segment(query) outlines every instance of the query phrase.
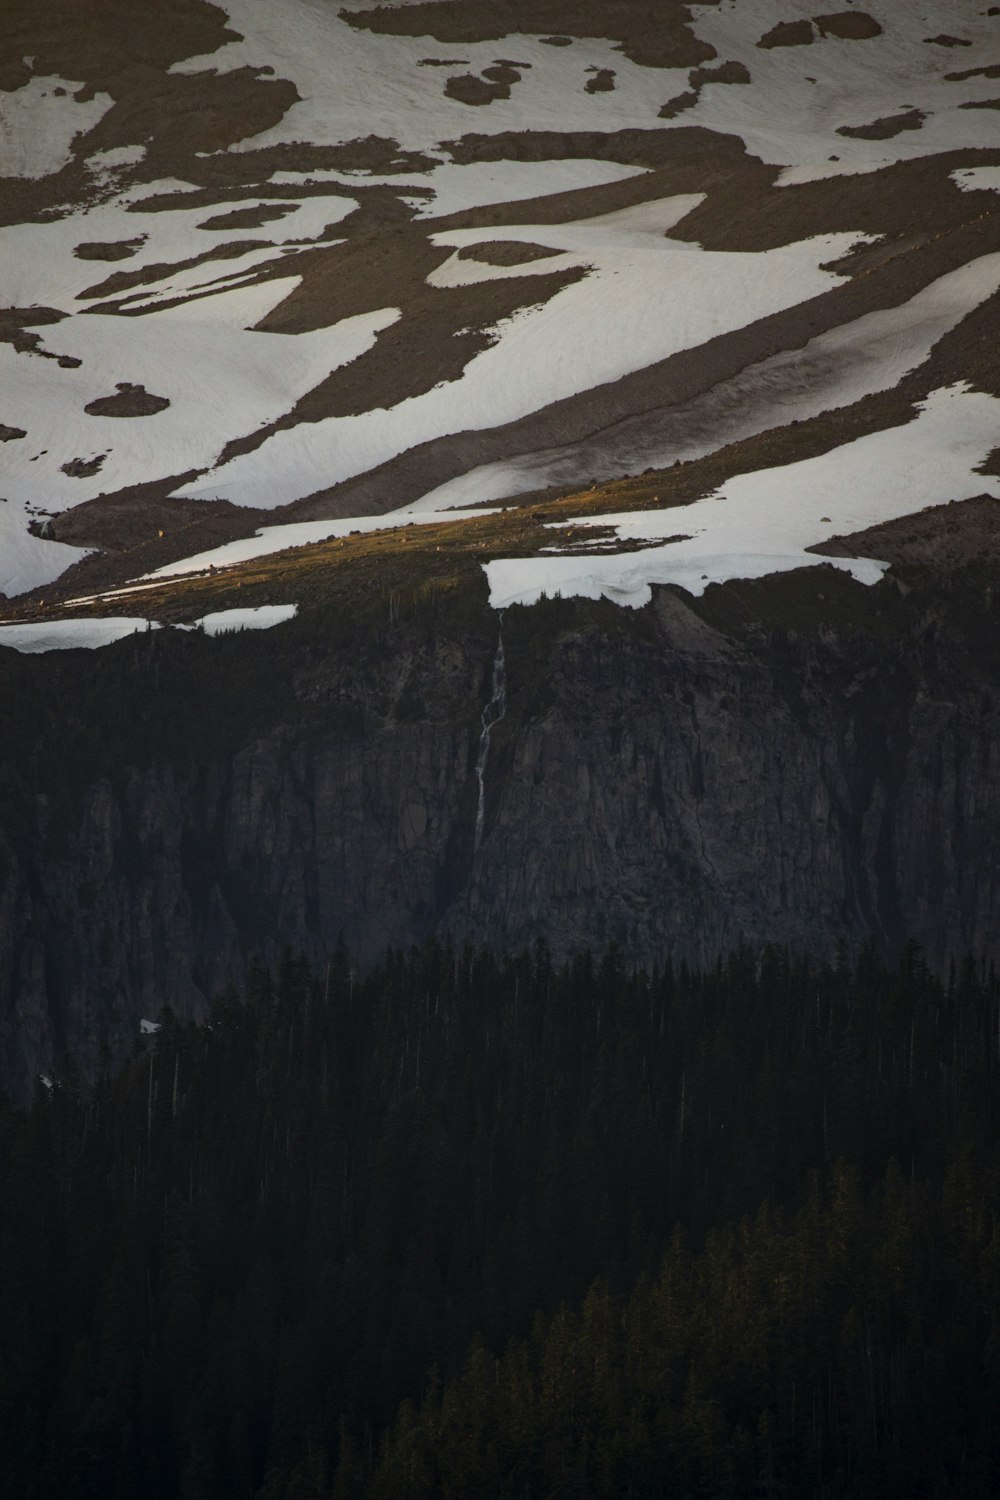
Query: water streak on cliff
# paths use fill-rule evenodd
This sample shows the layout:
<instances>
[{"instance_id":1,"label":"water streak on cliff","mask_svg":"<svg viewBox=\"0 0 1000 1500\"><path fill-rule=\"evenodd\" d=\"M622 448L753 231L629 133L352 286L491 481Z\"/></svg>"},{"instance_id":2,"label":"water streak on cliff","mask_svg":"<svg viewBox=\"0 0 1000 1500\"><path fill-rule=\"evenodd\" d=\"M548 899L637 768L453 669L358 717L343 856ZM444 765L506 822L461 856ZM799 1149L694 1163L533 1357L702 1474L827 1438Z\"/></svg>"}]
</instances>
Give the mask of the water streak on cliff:
<instances>
[{"instance_id":1,"label":"water streak on cliff","mask_svg":"<svg viewBox=\"0 0 1000 1500\"><path fill-rule=\"evenodd\" d=\"M491 697L482 713L482 730L476 768L478 784L478 801L474 843L474 849L477 853L482 843L485 814L485 773L493 725L506 715L506 670L501 616L501 626L493 665Z\"/></svg>"}]
</instances>

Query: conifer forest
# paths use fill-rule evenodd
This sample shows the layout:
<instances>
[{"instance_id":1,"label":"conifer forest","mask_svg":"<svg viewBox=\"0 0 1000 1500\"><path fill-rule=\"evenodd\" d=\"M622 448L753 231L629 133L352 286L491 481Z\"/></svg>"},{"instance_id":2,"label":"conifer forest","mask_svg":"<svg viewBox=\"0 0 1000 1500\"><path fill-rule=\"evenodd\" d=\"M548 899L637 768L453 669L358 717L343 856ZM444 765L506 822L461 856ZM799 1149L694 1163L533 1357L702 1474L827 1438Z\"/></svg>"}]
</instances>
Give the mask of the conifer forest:
<instances>
[{"instance_id":1,"label":"conifer forest","mask_svg":"<svg viewBox=\"0 0 1000 1500\"><path fill-rule=\"evenodd\" d=\"M143 1495L152 1500L355 1500L578 1497L993 1496L1000 1444L1000 1157L996 1143L1000 982L970 963L936 979L913 944L891 970L867 952L854 965L744 949L709 971L633 972L615 950L555 966L542 946L511 959L434 944L357 974L343 949L317 970L288 953L275 974L256 967L243 990L220 996L205 1024L182 1024L168 1011L122 1072L83 1088L70 1060L37 1090L31 1109L0 1116L0 1492L40 1500Z\"/></svg>"}]
</instances>

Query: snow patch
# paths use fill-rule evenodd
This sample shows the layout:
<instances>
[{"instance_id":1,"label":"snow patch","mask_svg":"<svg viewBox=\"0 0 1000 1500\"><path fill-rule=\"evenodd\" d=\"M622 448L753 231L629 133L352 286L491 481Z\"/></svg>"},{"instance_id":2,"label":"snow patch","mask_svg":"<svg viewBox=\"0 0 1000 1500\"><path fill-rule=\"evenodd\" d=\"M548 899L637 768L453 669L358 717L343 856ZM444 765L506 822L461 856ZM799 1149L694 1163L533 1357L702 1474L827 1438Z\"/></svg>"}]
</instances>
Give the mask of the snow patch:
<instances>
[{"instance_id":1,"label":"snow patch","mask_svg":"<svg viewBox=\"0 0 1000 1500\"><path fill-rule=\"evenodd\" d=\"M4 388L4 421L24 428L29 435L4 454L7 504L0 506L0 525L13 544L0 571L0 586L11 595L49 581L83 553L27 538L24 528L33 509L62 510L104 493L161 475L205 469L216 461L222 439L255 430L281 416L332 370L361 356L400 314L390 307L344 320L333 327L295 336L248 330L297 285L296 278L226 291L148 315L137 325L143 335L124 342L120 318L100 314L69 319L44 331L48 347L81 360L79 368L63 368L55 361L16 353L9 344L0 344L0 383ZM87 415L84 408L123 381L142 385L171 401L169 407L145 419ZM107 455L98 472L82 479L62 472L67 460ZM261 492L257 503L276 504L283 495ZM16 568L5 566L12 555Z\"/></svg>"},{"instance_id":2,"label":"snow patch","mask_svg":"<svg viewBox=\"0 0 1000 1500\"><path fill-rule=\"evenodd\" d=\"M208 635L214 636L237 631L267 629L294 618L298 609L297 603L241 608L232 608L208 613L194 623Z\"/></svg>"},{"instance_id":3,"label":"snow patch","mask_svg":"<svg viewBox=\"0 0 1000 1500\"><path fill-rule=\"evenodd\" d=\"M88 555L88 550L58 542L42 539L27 530L28 521L32 518L24 506L4 499L0 504L0 593L12 598L29 590L52 583L71 566ZM7 483L8 476L5 472L3 483Z\"/></svg>"},{"instance_id":4,"label":"snow patch","mask_svg":"<svg viewBox=\"0 0 1000 1500\"><path fill-rule=\"evenodd\" d=\"M114 183L120 174L144 161L147 149L145 145L138 144L104 149L86 158L85 165L99 186L105 190Z\"/></svg>"},{"instance_id":5,"label":"snow patch","mask_svg":"<svg viewBox=\"0 0 1000 1500\"><path fill-rule=\"evenodd\" d=\"M50 651L82 648L96 649L133 634L160 628L157 623L139 617L119 617L115 618L72 618L6 625L0 625L0 647L6 647L28 654L38 654Z\"/></svg>"},{"instance_id":6,"label":"snow patch","mask_svg":"<svg viewBox=\"0 0 1000 1500\"><path fill-rule=\"evenodd\" d=\"M983 166L956 170L951 174L951 178L961 190L968 191L990 190L1000 192L1000 166Z\"/></svg>"},{"instance_id":7,"label":"snow patch","mask_svg":"<svg viewBox=\"0 0 1000 1500\"><path fill-rule=\"evenodd\" d=\"M856 41L820 35L814 26L812 45L761 49L756 43L776 22L814 18L818 10L811 0L756 0L753 5L694 6L694 31L723 57L739 58L751 72L750 84L703 88L696 105L678 118L678 125L698 126L740 136L751 153L786 169L779 178L781 186L877 169L883 165L952 150L1000 146L1000 111L961 107L996 95L996 83L983 76L958 79L946 76L995 63L996 25L979 0L947 0L948 29L971 44L956 50L928 45L934 23L923 6L898 4L898 0L864 0L862 9L880 23L882 34ZM839 129L870 126L916 109L925 116L919 129L904 129L894 136L872 139L842 136Z\"/></svg>"},{"instance_id":8,"label":"snow patch","mask_svg":"<svg viewBox=\"0 0 1000 1500\"><path fill-rule=\"evenodd\" d=\"M350 26L342 14L345 7L316 0L292 0L278 8L269 0L226 0L227 14L242 38L207 56L177 62L174 73L272 65L277 75L294 81L300 98L275 126L237 144L238 152L303 141L335 145L371 134L398 141L403 147L428 151L471 130L489 134L530 128L559 131L611 131L655 124L661 103L686 88L687 69L665 70L642 67L630 61L607 39L583 39L564 49L547 47L537 37L514 33L502 39L462 44L448 54L464 60L453 69L423 67L420 60L442 49L432 38L388 35ZM504 55L523 63L508 99L497 99L487 107L471 107L443 93L449 76L480 73ZM588 95L584 87L590 69L615 71L615 91Z\"/></svg>"},{"instance_id":9,"label":"snow patch","mask_svg":"<svg viewBox=\"0 0 1000 1500\"><path fill-rule=\"evenodd\" d=\"M504 226L503 238L539 243L572 252L591 272L541 305L523 309L496 326L494 344L474 357L459 378L390 408L280 430L260 447L179 488L175 493L199 498L218 496L245 505L264 507L292 501L366 471L423 442L460 431L489 429L521 418L555 402L613 381L674 354L823 293L844 279L820 266L845 254L860 238L856 232L826 235L762 253L708 252L626 224L581 221L573 224ZM434 239L457 248L487 241L497 233L480 229L444 232ZM474 279L484 270L473 263L447 262L468 266ZM688 213L691 198L685 197L674 211Z\"/></svg>"},{"instance_id":10,"label":"snow patch","mask_svg":"<svg viewBox=\"0 0 1000 1500\"><path fill-rule=\"evenodd\" d=\"M99 93L84 103L73 96L85 87L82 81L69 81L54 75L33 77L19 89L0 93L0 176L39 179L59 171L72 160L72 144L77 136L93 128L112 105L111 95Z\"/></svg>"},{"instance_id":11,"label":"snow patch","mask_svg":"<svg viewBox=\"0 0 1000 1500\"><path fill-rule=\"evenodd\" d=\"M968 313L1000 289L1000 253L992 253L938 279L901 306L875 312L814 337L800 350L787 351L746 369L734 379L689 402L624 421L581 443L521 455L511 460L478 467L432 490L414 508L483 503L550 486L589 485L648 467L660 467L701 457L728 443L857 402L867 396L891 388L926 359L936 343Z\"/></svg>"}]
</instances>

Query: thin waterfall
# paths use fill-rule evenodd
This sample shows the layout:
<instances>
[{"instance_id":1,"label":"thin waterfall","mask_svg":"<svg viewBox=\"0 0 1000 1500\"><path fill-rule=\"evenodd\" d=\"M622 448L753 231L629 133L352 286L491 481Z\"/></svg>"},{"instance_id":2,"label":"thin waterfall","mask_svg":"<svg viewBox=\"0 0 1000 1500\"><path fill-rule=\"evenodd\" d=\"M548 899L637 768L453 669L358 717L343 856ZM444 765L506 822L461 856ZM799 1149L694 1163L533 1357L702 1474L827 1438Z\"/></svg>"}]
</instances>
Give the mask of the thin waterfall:
<instances>
[{"instance_id":1,"label":"thin waterfall","mask_svg":"<svg viewBox=\"0 0 1000 1500\"><path fill-rule=\"evenodd\" d=\"M481 715L482 729L476 767L476 773L479 787L474 849L478 853L482 840L485 811L485 773L493 725L506 715L506 677L501 614L501 626L493 666L491 697Z\"/></svg>"}]
</instances>

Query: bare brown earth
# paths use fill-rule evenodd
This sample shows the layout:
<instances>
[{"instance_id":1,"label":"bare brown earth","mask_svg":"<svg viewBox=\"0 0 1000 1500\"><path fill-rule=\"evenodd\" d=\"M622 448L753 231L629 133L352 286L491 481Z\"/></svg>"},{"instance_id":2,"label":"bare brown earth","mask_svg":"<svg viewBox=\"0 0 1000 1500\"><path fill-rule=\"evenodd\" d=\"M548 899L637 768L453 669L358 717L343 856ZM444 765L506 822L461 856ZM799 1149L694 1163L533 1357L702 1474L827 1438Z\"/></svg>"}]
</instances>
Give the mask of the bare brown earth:
<instances>
[{"instance_id":1,"label":"bare brown earth","mask_svg":"<svg viewBox=\"0 0 1000 1500\"><path fill-rule=\"evenodd\" d=\"M456 251L457 259L468 260L503 267L509 267L528 263L558 255L559 251L552 248L526 242L498 240L494 242L480 243L463 247Z\"/></svg>"},{"instance_id":2,"label":"bare brown earth","mask_svg":"<svg viewBox=\"0 0 1000 1500\"><path fill-rule=\"evenodd\" d=\"M327 417L358 415L369 410L389 408L426 392L441 382L457 380L473 357L496 341L495 325L521 308L541 304L586 274L583 270L572 269L552 274L484 282L475 285L444 289L425 286L404 308L404 317L380 334L373 349L350 364L335 371L275 426L273 430Z\"/></svg>"},{"instance_id":3,"label":"bare brown earth","mask_svg":"<svg viewBox=\"0 0 1000 1500\"><path fill-rule=\"evenodd\" d=\"M890 243L909 248L914 236L924 235L935 242L966 226L982 225L989 236L1000 214L994 195L965 193L950 180L950 173L961 167L1000 161L1000 152L953 152L899 163L874 172L785 187L775 187L759 163L733 175L722 190L713 192L670 233L674 237L696 242L711 250L767 250L814 236L854 228L869 235L881 235ZM860 275L868 268L859 249L856 270Z\"/></svg>"},{"instance_id":4,"label":"bare brown earth","mask_svg":"<svg viewBox=\"0 0 1000 1500\"><path fill-rule=\"evenodd\" d=\"M198 228L204 230L218 230L260 227L267 223L281 219L298 207L296 202L287 202L261 203L245 208L237 209L213 216L199 224Z\"/></svg>"},{"instance_id":5,"label":"bare brown earth","mask_svg":"<svg viewBox=\"0 0 1000 1500\"><path fill-rule=\"evenodd\" d=\"M169 399L146 391L144 386L124 382L118 384L115 394L97 399L85 405L84 410L89 415L123 418L134 418L154 415L170 406Z\"/></svg>"},{"instance_id":6,"label":"bare brown earth","mask_svg":"<svg viewBox=\"0 0 1000 1500\"><path fill-rule=\"evenodd\" d=\"M61 465L61 471L69 477L80 478L90 478L100 471L107 454L105 453L89 459L77 457Z\"/></svg>"},{"instance_id":7,"label":"bare brown earth","mask_svg":"<svg viewBox=\"0 0 1000 1500\"><path fill-rule=\"evenodd\" d=\"M503 77L490 79L485 74L481 77L473 74L465 74L448 80L445 86L444 93L449 97L470 106L485 106L497 101L511 98L511 85L519 80L521 75L512 69L502 70Z\"/></svg>"},{"instance_id":8,"label":"bare brown earth","mask_svg":"<svg viewBox=\"0 0 1000 1500\"><path fill-rule=\"evenodd\" d=\"M663 105L658 112L659 117L665 119L673 119L688 109L692 108L697 104L699 96L697 91L691 90L675 96Z\"/></svg>"},{"instance_id":9,"label":"bare brown earth","mask_svg":"<svg viewBox=\"0 0 1000 1500\"><path fill-rule=\"evenodd\" d=\"M976 77L985 77L989 79L1000 78L1000 63L992 65L944 74L946 81L960 82Z\"/></svg>"},{"instance_id":10,"label":"bare brown earth","mask_svg":"<svg viewBox=\"0 0 1000 1500\"><path fill-rule=\"evenodd\" d=\"M34 349L39 342L40 336L30 331L39 326L47 326L60 321L68 315L58 309L45 307L33 307L27 308L8 307L0 309L0 342L10 343L19 353Z\"/></svg>"},{"instance_id":11,"label":"bare brown earth","mask_svg":"<svg viewBox=\"0 0 1000 1500\"><path fill-rule=\"evenodd\" d=\"M197 153L219 151L276 123L298 96L291 82L265 76L269 70L242 69L229 73L170 74L169 69L177 60L210 53L238 35L226 26L225 12L204 0L92 0L45 0L6 0L0 10L0 87L21 88L32 75L20 59L34 56L34 73L58 75L83 85L76 97L87 99L100 92L112 96L112 106L92 130L76 138L73 159L63 170L39 179L0 178L0 223L16 223L93 194L94 180L84 165L87 155L112 147L144 145L146 157L130 174L131 180L150 180L169 175L188 176L187 165L198 160Z\"/></svg>"},{"instance_id":12,"label":"bare brown earth","mask_svg":"<svg viewBox=\"0 0 1000 1500\"><path fill-rule=\"evenodd\" d=\"M442 42L472 42L494 40L513 34L559 33L546 39L554 42L563 38L606 38L615 41L626 56L640 65L665 68L694 66L715 56L713 48L693 35L688 8L676 0L662 0L654 9L644 0L502 0L466 0L459 6L444 0L429 0L401 8L380 7L367 11L341 12L342 17L353 25L385 34L433 37Z\"/></svg>"},{"instance_id":13,"label":"bare brown earth","mask_svg":"<svg viewBox=\"0 0 1000 1500\"><path fill-rule=\"evenodd\" d=\"M78 368L81 363L80 359L70 355L62 355L43 346L43 336L34 330L36 326L43 327L59 322L68 315L58 309L29 307L0 309L0 342L7 342L17 353L53 360L63 368Z\"/></svg>"},{"instance_id":14,"label":"bare brown earth","mask_svg":"<svg viewBox=\"0 0 1000 1500\"><path fill-rule=\"evenodd\" d=\"M195 475L189 472L139 486L112 497L99 497L66 511L52 519L49 530L54 539L81 547L94 546L94 511L99 515L98 527L105 552L82 561L64 575L55 586L35 592L68 595L93 587L106 587L179 558L215 547L236 537L252 534L262 523L261 513L220 500L208 503L182 498L168 498L171 490Z\"/></svg>"},{"instance_id":15,"label":"bare brown earth","mask_svg":"<svg viewBox=\"0 0 1000 1500\"><path fill-rule=\"evenodd\" d=\"M928 508L916 514L845 536L839 536L808 550L826 556L868 556L897 565L917 565L945 571L975 563L996 567L1000 562L1000 501L990 496L983 495Z\"/></svg>"},{"instance_id":16,"label":"bare brown earth","mask_svg":"<svg viewBox=\"0 0 1000 1500\"><path fill-rule=\"evenodd\" d=\"M809 45L815 40L812 23L808 20L804 19L799 21L779 22L763 35L757 42L758 47L766 49L789 46Z\"/></svg>"},{"instance_id":17,"label":"bare brown earth","mask_svg":"<svg viewBox=\"0 0 1000 1500\"><path fill-rule=\"evenodd\" d=\"M911 420L915 402L935 388L967 377L976 387L1000 396L1000 356L995 335L1000 309L1000 293L966 319L939 343L928 363L905 380L900 387L803 422L768 430L694 461L597 486L591 490L536 493L520 497L535 523L620 510L683 505L710 493L733 475L810 458L873 431ZM51 535L79 545L93 545L95 528L105 532L104 544L117 551L82 561L56 584L24 598L26 610L41 597L52 600L123 583L137 575L251 532L263 523L262 512L216 502L168 499L169 490L193 476L178 476L133 494L90 502L53 519ZM428 444L425 453L406 455L384 466L377 476L365 476L339 489L351 499L346 513L362 513L364 496L375 499L371 510L388 508L377 502L388 492L394 505L404 503L411 466L424 464L426 487L441 480L441 445ZM490 434L465 434L443 441L449 458L458 450L461 467L476 461L472 446ZM871 555L894 560L887 550L850 538L839 555ZM286 509L281 519L303 518L313 507L303 502ZM518 550L513 531L505 526L495 546ZM688 368L677 372L675 402L680 400ZM337 513L329 504L316 506L315 515ZM535 544L526 533L522 546L530 551ZM960 514L957 504L947 514Z\"/></svg>"},{"instance_id":18,"label":"bare brown earth","mask_svg":"<svg viewBox=\"0 0 1000 1500\"><path fill-rule=\"evenodd\" d=\"M370 136L334 146L316 146L296 143L201 157L184 163L182 178L196 185L191 191L150 194L132 211L146 213L203 207L210 208L228 200L279 201L332 192L333 186L329 181L312 183L305 181L298 187L270 185L267 180L275 172L291 170L301 172L361 171L388 175L427 171L437 163L424 153L402 150L393 138ZM361 181L353 180L344 190L354 194L375 189Z\"/></svg>"},{"instance_id":19,"label":"bare brown earth","mask_svg":"<svg viewBox=\"0 0 1000 1500\"><path fill-rule=\"evenodd\" d=\"M933 280L980 254L1000 249L1000 221L993 215L987 223L976 224L928 244L920 255L905 256L799 306L680 354L613 384L576 396L503 428L459 434L424 445L370 473L299 502L285 513L302 518L385 510L407 502L475 465L499 460L509 453L528 453L558 444L574 444L633 418L637 412L673 409L718 386L771 355L799 347L816 334L877 308L898 305ZM910 417L913 402L935 387L968 378L979 388L1000 394L1000 348L995 337L1000 299L994 297L939 343L929 363L895 390L861 404L860 418L852 409L831 414L831 444ZM786 461L775 457L772 445L751 467ZM802 424L793 430L798 435L812 424Z\"/></svg>"},{"instance_id":20,"label":"bare brown earth","mask_svg":"<svg viewBox=\"0 0 1000 1500\"><path fill-rule=\"evenodd\" d=\"M673 119L698 103L702 89L707 83L746 84L751 81L750 71L741 62L728 61L716 67L701 67L692 69L687 77L691 88L669 100L657 111L660 118Z\"/></svg>"},{"instance_id":21,"label":"bare brown earth","mask_svg":"<svg viewBox=\"0 0 1000 1500\"><path fill-rule=\"evenodd\" d=\"M882 117L865 126L842 126L837 128L837 134L851 138L869 140L879 140L892 138L907 130L919 130L927 116L920 109L912 109L895 115Z\"/></svg>"},{"instance_id":22,"label":"bare brown earth","mask_svg":"<svg viewBox=\"0 0 1000 1500\"><path fill-rule=\"evenodd\" d=\"M859 11L844 11L831 14L818 15L814 19L817 28L823 38L829 36L844 40L863 40L872 38L882 34L882 27L870 14Z\"/></svg>"},{"instance_id":23,"label":"bare brown earth","mask_svg":"<svg viewBox=\"0 0 1000 1500\"><path fill-rule=\"evenodd\" d=\"M165 75L139 64L117 76L114 85L122 91L110 110L85 137L87 153L147 142L146 171L165 176L178 155L184 157L200 152L218 152L277 123L299 96L292 82L266 78L249 68L222 73L174 74Z\"/></svg>"},{"instance_id":24,"label":"bare brown earth","mask_svg":"<svg viewBox=\"0 0 1000 1500\"><path fill-rule=\"evenodd\" d=\"M692 70L689 74L689 82L692 88L699 89L705 84L711 82L729 84L748 84L752 81L750 72L744 63L730 60L713 67L700 67Z\"/></svg>"},{"instance_id":25,"label":"bare brown earth","mask_svg":"<svg viewBox=\"0 0 1000 1500\"><path fill-rule=\"evenodd\" d=\"M411 296L401 298L402 318L379 335L372 350L333 372L278 421L226 446L223 459L255 449L276 431L333 416L357 415L369 410L392 407L403 400L420 395L441 382L458 379L471 359L495 341L494 325L522 307L536 305L586 274L575 269L563 272L442 289L417 279ZM284 331L279 325L283 304L259 326L275 331ZM374 308L384 306L375 277L368 294Z\"/></svg>"},{"instance_id":26,"label":"bare brown earth","mask_svg":"<svg viewBox=\"0 0 1000 1500\"><path fill-rule=\"evenodd\" d=\"M452 254L447 248L431 246L424 231L409 234L402 232L380 235L358 234L343 244L304 253L296 258L296 273L302 280L257 326L260 331L278 333L302 333L329 326L343 319L391 306L405 307L426 288L426 278Z\"/></svg>"},{"instance_id":27,"label":"bare brown earth","mask_svg":"<svg viewBox=\"0 0 1000 1500\"><path fill-rule=\"evenodd\" d=\"M202 254L176 262L147 265L128 271L116 271L103 280L77 293L77 301L94 301L115 296L138 287L148 286L177 273L203 265L236 258L254 250L268 248L270 242L263 240L241 240L213 246Z\"/></svg>"},{"instance_id":28,"label":"bare brown earth","mask_svg":"<svg viewBox=\"0 0 1000 1500\"><path fill-rule=\"evenodd\" d=\"M534 130L483 135L472 133L441 143L453 161L460 164L509 160L532 161L572 159L603 160L655 170L672 169L693 185L702 169L716 176L720 168L732 169L738 163L758 162L749 156L742 139L695 126L679 128L631 129L607 132L597 130L572 132ZM498 217L521 209L521 204L498 205L492 210ZM773 179L777 169L763 168ZM532 206L542 200L531 200Z\"/></svg>"},{"instance_id":29,"label":"bare brown earth","mask_svg":"<svg viewBox=\"0 0 1000 1500\"><path fill-rule=\"evenodd\" d=\"M85 7L76 0L48 0L44 7L31 0L6 0L0 18L0 87L10 91L27 83L31 75L21 59L26 55L34 55L34 72L84 80L113 96L122 71L135 64L164 72L175 60L212 52L238 35L227 27L224 10L204 0L172 0L168 6L157 0L89 0Z\"/></svg>"},{"instance_id":30,"label":"bare brown earth","mask_svg":"<svg viewBox=\"0 0 1000 1500\"><path fill-rule=\"evenodd\" d=\"M142 245L144 236L133 240L126 240L110 242L82 242L75 247L73 253L76 258L89 261L114 262L133 257Z\"/></svg>"},{"instance_id":31,"label":"bare brown earth","mask_svg":"<svg viewBox=\"0 0 1000 1500\"><path fill-rule=\"evenodd\" d=\"M404 317L381 336L374 351L334 374L275 424L229 443L221 457L228 459L259 446L273 431L296 424L392 404L428 389L441 380L458 378L470 359L491 341L490 327L519 307L544 301L583 272L446 290L427 287L426 278L451 252L428 245L430 228L471 227L498 218L559 222L605 211L707 181L702 149L707 132L674 132L695 145L695 159L680 177L643 179L531 200L526 204L476 210L427 222L413 222L390 189L371 190L358 213L337 225L338 233L351 236L346 243L304 251L294 261L300 285L258 325L263 332L300 333L387 306L401 307ZM105 293L128 285L126 272L89 291ZM278 260L265 274L287 275L287 261ZM628 156L637 150L632 139L617 144ZM361 234L366 216L378 231L372 235ZM722 138L722 154L729 157L733 148ZM745 157L741 143L734 147L739 160ZM558 252L543 246L531 255ZM147 272L142 281L151 281L157 273ZM614 152L615 141L604 143Z\"/></svg>"}]
</instances>

